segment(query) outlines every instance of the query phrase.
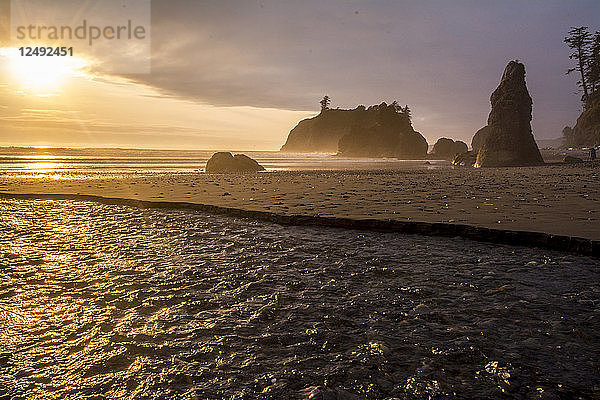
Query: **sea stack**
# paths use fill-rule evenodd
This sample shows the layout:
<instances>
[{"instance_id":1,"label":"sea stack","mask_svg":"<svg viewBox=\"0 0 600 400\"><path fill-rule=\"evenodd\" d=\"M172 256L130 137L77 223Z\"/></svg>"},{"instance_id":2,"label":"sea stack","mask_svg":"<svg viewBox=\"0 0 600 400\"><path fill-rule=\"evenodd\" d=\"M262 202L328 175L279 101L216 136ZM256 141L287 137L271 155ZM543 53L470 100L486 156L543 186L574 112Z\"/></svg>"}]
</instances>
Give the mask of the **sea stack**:
<instances>
[{"instance_id":1,"label":"sea stack","mask_svg":"<svg viewBox=\"0 0 600 400\"><path fill-rule=\"evenodd\" d=\"M435 144L433 148L432 156L441 158L446 159L452 160L456 155L464 153L468 151L468 147L465 142L459 141L455 141L449 138L440 138Z\"/></svg>"},{"instance_id":2,"label":"sea stack","mask_svg":"<svg viewBox=\"0 0 600 400\"><path fill-rule=\"evenodd\" d=\"M517 61L510 61L506 67L499 86L491 95L491 111L489 115L485 138L479 149L475 167L531 166L543 164L543 160L533 136L531 127L532 111L532 100L527 89L525 79L525 68L523 64Z\"/></svg>"},{"instance_id":3,"label":"sea stack","mask_svg":"<svg viewBox=\"0 0 600 400\"><path fill-rule=\"evenodd\" d=\"M384 102L370 107L359 106L354 109L323 109L320 114L313 118L302 120L290 133L286 142L281 149L282 152L337 152L340 156L355 157L394 157L402 159L422 159L426 157L428 147L426 139L412 127L410 108L406 107L401 107L395 102L389 105Z\"/></svg>"}]
</instances>

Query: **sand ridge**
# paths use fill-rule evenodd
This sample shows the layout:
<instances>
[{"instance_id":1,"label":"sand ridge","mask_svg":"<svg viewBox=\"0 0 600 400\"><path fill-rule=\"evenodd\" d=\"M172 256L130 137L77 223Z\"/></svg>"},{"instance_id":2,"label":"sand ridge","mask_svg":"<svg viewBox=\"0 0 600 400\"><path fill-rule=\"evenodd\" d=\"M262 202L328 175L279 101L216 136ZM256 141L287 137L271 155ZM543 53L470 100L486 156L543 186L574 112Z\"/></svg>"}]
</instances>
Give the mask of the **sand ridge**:
<instances>
[{"instance_id":1,"label":"sand ridge","mask_svg":"<svg viewBox=\"0 0 600 400\"><path fill-rule=\"evenodd\" d=\"M478 169L448 168L368 171L291 171L250 174L156 173L111 175L95 174L30 175L5 173L0 176L0 192L13 193L40 193L81 194L155 201L179 201L270 212L285 215L312 215L362 219L390 219L404 221L438 222L462 224L499 229L540 232L600 240L600 168L592 163L584 165L554 165L537 167Z\"/></svg>"}]
</instances>

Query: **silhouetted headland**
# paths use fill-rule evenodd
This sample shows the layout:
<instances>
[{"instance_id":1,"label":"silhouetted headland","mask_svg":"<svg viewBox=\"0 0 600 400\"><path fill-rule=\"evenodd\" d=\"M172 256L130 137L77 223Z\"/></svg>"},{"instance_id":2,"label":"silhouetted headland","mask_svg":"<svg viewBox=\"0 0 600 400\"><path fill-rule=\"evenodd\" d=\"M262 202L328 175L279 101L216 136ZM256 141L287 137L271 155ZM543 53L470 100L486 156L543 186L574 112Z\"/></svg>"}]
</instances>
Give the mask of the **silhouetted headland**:
<instances>
[{"instance_id":1,"label":"silhouetted headland","mask_svg":"<svg viewBox=\"0 0 600 400\"><path fill-rule=\"evenodd\" d=\"M568 126L564 131L568 145L576 147L587 146L591 147L600 145L600 88L597 92L589 96L588 100L584 104L584 110L578 118L575 126L571 130Z\"/></svg>"},{"instance_id":2,"label":"silhouetted headland","mask_svg":"<svg viewBox=\"0 0 600 400\"><path fill-rule=\"evenodd\" d=\"M302 120L290 133L281 151L288 152L336 152L340 155L352 157L394 157L402 159L425 158L428 146L425 138L413 129L409 107L399 107L396 102L389 105L384 102L370 107L360 106L351 110L323 108L320 114L313 118Z\"/></svg>"}]
</instances>

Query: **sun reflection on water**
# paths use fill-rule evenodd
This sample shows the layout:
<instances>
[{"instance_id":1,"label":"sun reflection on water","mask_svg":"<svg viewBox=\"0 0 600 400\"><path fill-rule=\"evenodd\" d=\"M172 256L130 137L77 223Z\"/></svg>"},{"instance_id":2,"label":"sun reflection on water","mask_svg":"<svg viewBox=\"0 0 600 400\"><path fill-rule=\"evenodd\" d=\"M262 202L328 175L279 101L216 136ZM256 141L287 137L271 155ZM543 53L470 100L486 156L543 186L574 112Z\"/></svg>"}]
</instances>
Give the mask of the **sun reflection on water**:
<instances>
[{"instance_id":1,"label":"sun reflection on water","mask_svg":"<svg viewBox=\"0 0 600 400\"><path fill-rule=\"evenodd\" d=\"M52 179L54 180L63 179L67 178L59 172L66 167L64 164L57 162L52 162L46 160L37 162L33 161L26 164L22 170L32 174L28 177L38 178Z\"/></svg>"},{"instance_id":2,"label":"sun reflection on water","mask_svg":"<svg viewBox=\"0 0 600 400\"><path fill-rule=\"evenodd\" d=\"M50 162L34 162L28 164L27 169L32 171L39 172L48 171L52 171L60 168L61 164L60 163Z\"/></svg>"}]
</instances>

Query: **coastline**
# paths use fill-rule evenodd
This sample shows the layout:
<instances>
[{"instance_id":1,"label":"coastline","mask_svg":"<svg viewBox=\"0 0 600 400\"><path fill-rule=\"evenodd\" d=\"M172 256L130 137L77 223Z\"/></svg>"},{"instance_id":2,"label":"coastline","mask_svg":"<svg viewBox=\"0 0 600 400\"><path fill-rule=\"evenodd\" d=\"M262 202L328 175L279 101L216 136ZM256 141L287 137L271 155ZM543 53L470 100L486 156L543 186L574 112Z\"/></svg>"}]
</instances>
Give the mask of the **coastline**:
<instances>
[{"instance_id":1,"label":"coastline","mask_svg":"<svg viewBox=\"0 0 600 400\"><path fill-rule=\"evenodd\" d=\"M106 204L128 206L140 208L151 208L189 210L241 218L246 218L290 226L312 226L393 233L412 234L427 236L460 237L480 242L541 248L600 258L600 241L570 236L556 235L540 232L508 230L480 227L470 225L447 223L430 223L426 222L373 219L355 219L339 217L327 217L315 215L286 215L263 211L236 208L205 204L171 201L154 201L75 194L24 194L4 193L0 192L0 199L29 200L58 200L91 201Z\"/></svg>"},{"instance_id":2,"label":"coastline","mask_svg":"<svg viewBox=\"0 0 600 400\"><path fill-rule=\"evenodd\" d=\"M254 174L223 174L152 172L128 173L111 173L99 171L79 172L66 170L44 171L8 171L0 173L0 192L19 194L68 194L123 198L148 201L167 201L205 204L285 215L298 215L349 218L354 219L371 219L461 224L494 229L542 232L555 235L579 237L600 241L600 171L598 162L573 165L548 165L536 167L475 169L446 167L429 167L377 170L340 170L276 171Z\"/></svg>"}]
</instances>

